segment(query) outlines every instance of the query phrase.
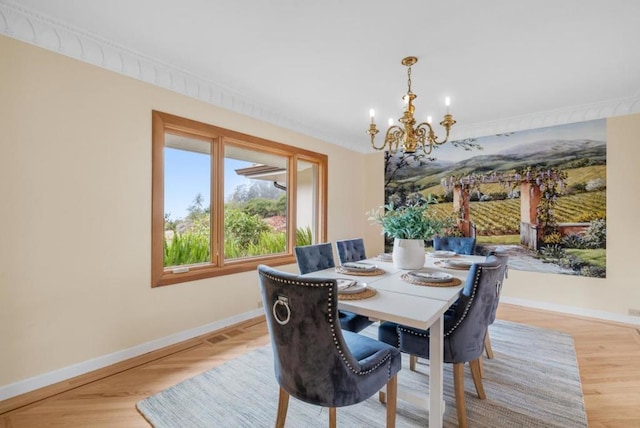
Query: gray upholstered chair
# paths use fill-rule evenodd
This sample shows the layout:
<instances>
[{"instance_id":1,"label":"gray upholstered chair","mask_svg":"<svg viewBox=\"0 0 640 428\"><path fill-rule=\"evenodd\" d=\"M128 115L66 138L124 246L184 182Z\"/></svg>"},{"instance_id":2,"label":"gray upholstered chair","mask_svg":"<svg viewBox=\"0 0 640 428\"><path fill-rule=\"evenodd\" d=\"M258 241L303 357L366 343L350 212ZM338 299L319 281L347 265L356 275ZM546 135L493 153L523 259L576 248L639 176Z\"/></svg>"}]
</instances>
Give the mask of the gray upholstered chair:
<instances>
[{"instance_id":1,"label":"gray upholstered chair","mask_svg":"<svg viewBox=\"0 0 640 428\"><path fill-rule=\"evenodd\" d=\"M330 243L323 243L305 246L298 246L294 249L297 262L299 269L301 275L329 268L335 267L332 247ZM362 316L346 311L339 311L339 318L342 329L354 332L359 332L373 323L366 317Z\"/></svg>"},{"instance_id":2,"label":"gray upholstered chair","mask_svg":"<svg viewBox=\"0 0 640 428\"><path fill-rule=\"evenodd\" d=\"M464 363L469 362L476 390L480 399L486 399L480 371L480 359L484 350L484 341L492 312L500 285L500 278L503 273L502 266L496 256L491 256L483 263L472 264L460 298L453 314L444 314L444 362L453 364L454 386L459 427L467 427L467 422L464 395ZM401 351L422 358L429 358L429 330L421 330L389 322L383 322L379 329L379 340L397 346Z\"/></svg>"},{"instance_id":3,"label":"gray upholstered chair","mask_svg":"<svg viewBox=\"0 0 640 428\"><path fill-rule=\"evenodd\" d=\"M437 251L441 250L448 251L453 251L458 254L471 255L475 253L476 238L470 237L433 237L433 248Z\"/></svg>"},{"instance_id":4,"label":"gray upholstered chair","mask_svg":"<svg viewBox=\"0 0 640 428\"><path fill-rule=\"evenodd\" d=\"M490 257L494 256L501 262L502 272L500 280L500 285L497 291L497 297L495 301L494 307L492 309L490 317L489 325L493 324L496 318L496 315L499 302L499 299L504 279L508 277L508 261L509 257L507 253L499 251L494 252L490 253L486 260L490 260ZM485 349L487 358L492 359L494 356L491 345L489 333L489 329L487 329L487 333L485 337Z\"/></svg>"},{"instance_id":5,"label":"gray upholstered chair","mask_svg":"<svg viewBox=\"0 0 640 428\"><path fill-rule=\"evenodd\" d=\"M337 322L337 285L335 279L317 278L307 278L273 269L261 264L258 270L264 307L274 355L275 376L280 387L276 427L284 427L290 395L305 402L329 408L330 427L336 427L336 408L359 403L372 396L386 385L387 389L387 427L394 427L397 395L397 374L401 368L401 353L395 347L355 333L342 330Z\"/></svg>"},{"instance_id":6,"label":"gray upholstered chair","mask_svg":"<svg viewBox=\"0 0 640 428\"><path fill-rule=\"evenodd\" d=\"M349 262L355 262L363 260L367 258L365 250L364 241L362 238L355 238L357 239L341 240L336 241L336 247L340 264L343 264Z\"/></svg>"}]
</instances>

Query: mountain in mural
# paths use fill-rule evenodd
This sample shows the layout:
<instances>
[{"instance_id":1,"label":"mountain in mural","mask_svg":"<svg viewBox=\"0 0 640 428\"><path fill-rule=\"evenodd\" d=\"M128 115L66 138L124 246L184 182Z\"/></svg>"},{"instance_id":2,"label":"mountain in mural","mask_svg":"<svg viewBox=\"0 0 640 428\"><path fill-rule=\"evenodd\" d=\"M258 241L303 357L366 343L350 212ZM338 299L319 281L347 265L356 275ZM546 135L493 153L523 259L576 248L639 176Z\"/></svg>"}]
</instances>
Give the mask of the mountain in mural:
<instances>
[{"instance_id":1,"label":"mountain in mural","mask_svg":"<svg viewBox=\"0 0 640 428\"><path fill-rule=\"evenodd\" d=\"M448 171L456 164L450 161L431 160L415 160L415 157L399 152L395 155L388 158L387 179L390 179L389 174L393 174L393 181L402 181L407 179L412 180L419 176L437 174ZM401 164L400 168L395 166Z\"/></svg>"},{"instance_id":2,"label":"mountain in mural","mask_svg":"<svg viewBox=\"0 0 640 428\"><path fill-rule=\"evenodd\" d=\"M494 171L502 172L511 171L535 165L540 166L568 168L574 167L588 159L591 164L606 164L607 148L605 141L582 139L580 140L548 140L522 144L516 144L512 147L490 155L479 154L457 162L436 159L431 161L427 160L416 160L410 157L406 161L406 165L394 172L394 181L401 182L405 180L414 181L419 178L432 177L435 184L443 177L486 173ZM397 162L405 154L399 153L392 157L393 162Z\"/></svg>"},{"instance_id":3,"label":"mountain in mural","mask_svg":"<svg viewBox=\"0 0 640 428\"><path fill-rule=\"evenodd\" d=\"M432 175L445 176L489 173L493 171L504 172L531 166L558 167L565 168L588 159L591 164L601 164L606 162L606 142L583 139L581 140L550 140L518 145L495 154L474 156L456 163L445 165L445 162L433 169L430 164L421 175Z\"/></svg>"},{"instance_id":4,"label":"mountain in mural","mask_svg":"<svg viewBox=\"0 0 640 428\"><path fill-rule=\"evenodd\" d=\"M586 139L578 140L550 140L518 145L515 147L502 151L501 155L517 159L519 158L532 160L536 160L540 163L545 163L551 160L562 163L569 162L573 160L587 158L604 162L606 159L606 143L603 141L597 141Z\"/></svg>"},{"instance_id":5,"label":"mountain in mural","mask_svg":"<svg viewBox=\"0 0 640 428\"><path fill-rule=\"evenodd\" d=\"M493 154L479 154L457 162L438 160L416 160L410 156L399 153L389 159L392 165L398 162L405 157L406 165L396 170L389 168L388 173L393 172L392 182L396 182L391 187L411 182L419 183L419 187L423 188L438 184L443 177L456 176L463 176L471 174L484 174L492 172L506 172L526 168L527 166L573 168L587 162L591 165L606 164L606 142L588 139L570 140L564 140L554 139L522 144L516 144L512 147Z\"/></svg>"}]
</instances>

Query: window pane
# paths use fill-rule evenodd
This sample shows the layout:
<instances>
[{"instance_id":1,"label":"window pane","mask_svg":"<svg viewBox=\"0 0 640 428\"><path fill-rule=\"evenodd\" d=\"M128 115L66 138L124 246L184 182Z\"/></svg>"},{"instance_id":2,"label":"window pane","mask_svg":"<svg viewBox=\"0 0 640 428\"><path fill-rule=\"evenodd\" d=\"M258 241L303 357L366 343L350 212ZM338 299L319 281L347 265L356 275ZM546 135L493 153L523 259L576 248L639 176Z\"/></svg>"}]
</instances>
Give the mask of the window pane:
<instances>
[{"instance_id":1,"label":"window pane","mask_svg":"<svg viewBox=\"0 0 640 428\"><path fill-rule=\"evenodd\" d=\"M318 242L318 212L317 208L318 198L318 165L303 161L298 161L297 166L297 204L296 217L297 223L296 246L309 245Z\"/></svg>"},{"instance_id":2,"label":"window pane","mask_svg":"<svg viewBox=\"0 0 640 428\"><path fill-rule=\"evenodd\" d=\"M257 151L237 146L226 144L224 164L224 193L225 197L224 220L224 259L228 260L256 256L282 253L286 252L287 236L287 194L286 190L287 176L287 157Z\"/></svg>"},{"instance_id":3,"label":"window pane","mask_svg":"<svg viewBox=\"0 0 640 428\"><path fill-rule=\"evenodd\" d=\"M211 142L166 133L164 155L164 217L165 221L164 266L192 265L211 262L210 224Z\"/></svg>"}]
</instances>

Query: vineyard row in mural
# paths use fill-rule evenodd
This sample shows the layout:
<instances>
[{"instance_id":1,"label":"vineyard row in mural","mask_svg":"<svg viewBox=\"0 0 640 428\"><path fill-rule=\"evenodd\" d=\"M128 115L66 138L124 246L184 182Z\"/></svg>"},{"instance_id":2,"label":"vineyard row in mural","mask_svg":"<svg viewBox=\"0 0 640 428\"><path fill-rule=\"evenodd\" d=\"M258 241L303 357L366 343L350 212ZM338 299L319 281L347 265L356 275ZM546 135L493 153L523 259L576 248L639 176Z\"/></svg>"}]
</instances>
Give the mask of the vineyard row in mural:
<instances>
[{"instance_id":1,"label":"vineyard row in mural","mask_svg":"<svg viewBox=\"0 0 640 428\"><path fill-rule=\"evenodd\" d=\"M455 226L447 230L447 235L476 237L478 254L485 254L497 248L510 254L510 267L514 269L604 278L606 274L606 120L596 120L458 141L437 147L430 157L421 154L387 153L385 160L385 198L397 206L405 204L419 196L426 198L429 194L439 202L428 208L432 215Z\"/></svg>"}]
</instances>

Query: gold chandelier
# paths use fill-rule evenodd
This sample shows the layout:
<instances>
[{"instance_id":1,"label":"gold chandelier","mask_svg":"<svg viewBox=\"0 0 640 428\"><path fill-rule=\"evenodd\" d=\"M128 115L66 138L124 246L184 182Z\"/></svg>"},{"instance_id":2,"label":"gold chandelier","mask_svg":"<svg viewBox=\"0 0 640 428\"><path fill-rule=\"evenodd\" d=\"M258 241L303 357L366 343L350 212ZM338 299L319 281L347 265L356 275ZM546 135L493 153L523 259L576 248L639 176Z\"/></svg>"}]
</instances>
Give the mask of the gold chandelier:
<instances>
[{"instance_id":1,"label":"gold chandelier","mask_svg":"<svg viewBox=\"0 0 640 428\"><path fill-rule=\"evenodd\" d=\"M424 122L414 127L415 123L414 114L415 107L412 102L418 96L411 91L411 67L419 60L415 57L411 56L403 59L401 64L408 67L408 88L407 93L403 98L405 105L405 109L402 117L398 119L402 126L393 125L393 120L389 118L389 127L386 133L384 142L381 147L375 146L374 139L378 132L374 119L375 113L373 109L370 110L371 123L368 131L365 131L371 136L371 144L374 149L379 150L387 150L392 153L395 153L400 145L405 153L415 153L419 145L423 152L427 155L431 153L435 145L440 145L446 143L449 137L450 129L456 122L449 112L450 98L446 98L447 111L440 125L444 127L446 131L446 135L443 141L438 141L434 131L430 123L431 121L430 117Z\"/></svg>"}]
</instances>

